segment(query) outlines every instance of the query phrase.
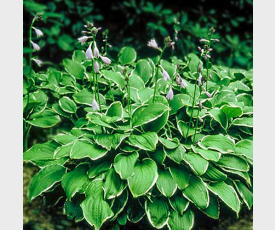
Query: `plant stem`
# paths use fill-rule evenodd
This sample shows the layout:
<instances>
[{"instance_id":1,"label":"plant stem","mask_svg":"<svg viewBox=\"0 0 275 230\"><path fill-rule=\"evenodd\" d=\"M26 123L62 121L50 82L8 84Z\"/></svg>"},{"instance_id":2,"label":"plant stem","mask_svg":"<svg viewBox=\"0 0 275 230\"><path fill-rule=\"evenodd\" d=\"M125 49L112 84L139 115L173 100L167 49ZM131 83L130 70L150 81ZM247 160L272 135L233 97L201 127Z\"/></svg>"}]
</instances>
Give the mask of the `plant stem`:
<instances>
[{"instance_id":1,"label":"plant stem","mask_svg":"<svg viewBox=\"0 0 275 230\"><path fill-rule=\"evenodd\" d=\"M23 147L23 151L26 151L28 148L28 140L29 132L32 126L33 125L28 125L24 134L24 140Z\"/></svg>"},{"instance_id":2,"label":"plant stem","mask_svg":"<svg viewBox=\"0 0 275 230\"><path fill-rule=\"evenodd\" d=\"M100 100L99 95L99 90L98 79L98 75L96 72L95 76L96 74L96 78L97 92L97 99L99 104L100 112L102 113Z\"/></svg>"},{"instance_id":3,"label":"plant stem","mask_svg":"<svg viewBox=\"0 0 275 230\"><path fill-rule=\"evenodd\" d=\"M131 107L131 103L130 88L130 83L128 80L127 84L128 92L128 110L130 122L130 127L132 130L132 122Z\"/></svg>"},{"instance_id":4,"label":"plant stem","mask_svg":"<svg viewBox=\"0 0 275 230\"><path fill-rule=\"evenodd\" d=\"M156 72L154 77L155 81L154 93L153 98L153 104L155 100L155 98L157 87L157 75L160 62L162 58L164 52L166 48L166 46L162 49L158 62L156 64Z\"/></svg>"},{"instance_id":5,"label":"plant stem","mask_svg":"<svg viewBox=\"0 0 275 230\"><path fill-rule=\"evenodd\" d=\"M198 112L196 118L196 123L194 136L192 142L193 145L193 141L195 140L198 124L198 122L200 109L199 107ZM199 88L200 90L200 96L198 97L201 97L201 92L202 92L201 88Z\"/></svg>"},{"instance_id":6,"label":"plant stem","mask_svg":"<svg viewBox=\"0 0 275 230\"><path fill-rule=\"evenodd\" d=\"M191 125L193 113L195 101L195 98L197 86L197 82L199 77L199 73L198 72L198 76L196 80L194 94L193 93L193 98L192 107L191 114L188 126L187 133L185 140L185 144L187 143L188 133L189 135L189 130ZM201 58L200 56L200 60L201 62ZM199 63L200 65L200 62Z\"/></svg>"}]
</instances>

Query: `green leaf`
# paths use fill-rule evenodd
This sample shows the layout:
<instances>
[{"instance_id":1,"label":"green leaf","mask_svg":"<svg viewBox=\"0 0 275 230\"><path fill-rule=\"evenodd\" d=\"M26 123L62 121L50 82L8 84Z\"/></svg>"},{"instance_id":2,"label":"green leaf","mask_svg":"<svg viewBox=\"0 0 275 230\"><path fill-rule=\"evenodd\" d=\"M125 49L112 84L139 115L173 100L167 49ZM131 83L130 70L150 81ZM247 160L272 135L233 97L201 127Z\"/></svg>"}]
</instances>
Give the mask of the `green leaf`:
<instances>
[{"instance_id":1,"label":"green leaf","mask_svg":"<svg viewBox=\"0 0 275 230\"><path fill-rule=\"evenodd\" d=\"M102 178L97 178L93 180L89 185L85 191L86 196L87 198L89 197L93 197L95 199L99 198L99 199L103 200L103 185L104 183Z\"/></svg>"},{"instance_id":2,"label":"green leaf","mask_svg":"<svg viewBox=\"0 0 275 230\"><path fill-rule=\"evenodd\" d=\"M220 134L218 135L210 135L206 136L199 142L199 146L205 149L205 148L210 149L216 150L222 153L227 153L236 151L235 150L235 145L233 140L226 136Z\"/></svg>"},{"instance_id":3,"label":"green leaf","mask_svg":"<svg viewBox=\"0 0 275 230\"><path fill-rule=\"evenodd\" d=\"M169 217L168 222L168 229L171 230L190 230L193 228L194 222L194 214L190 209L186 209L188 210L182 215L178 214L176 211L172 211Z\"/></svg>"},{"instance_id":4,"label":"green leaf","mask_svg":"<svg viewBox=\"0 0 275 230\"><path fill-rule=\"evenodd\" d=\"M80 63L86 60L85 56L85 52L82 50L75 50L73 53L72 58L73 60L78 62Z\"/></svg>"},{"instance_id":5,"label":"green leaf","mask_svg":"<svg viewBox=\"0 0 275 230\"><path fill-rule=\"evenodd\" d=\"M90 196L85 199L81 204L81 206L85 220L92 226L94 226L95 230L99 230L104 222L113 216L114 214L111 209L107 202L103 200L100 198Z\"/></svg>"},{"instance_id":6,"label":"green leaf","mask_svg":"<svg viewBox=\"0 0 275 230\"><path fill-rule=\"evenodd\" d=\"M222 170L228 173L234 174L237 175L242 178L250 185L251 185L251 182L250 177L248 172L239 171L231 169L226 168L222 168Z\"/></svg>"},{"instance_id":7,"label":"green leaf","mask_svg":"<svg viewBox=\"0 0 275 230\"><path fill-rule=\"evenodd\" d=\"M169 168L169 169L173 178L177 185L180 190L182 190L186 188L189 184L190 179L190 175L188 171L183 165L178 165L176 164L170 167Z\"/></svg>"},{"instance_id":8,"label":"green leaf","mask_svg":"<svg viewBox=\"0 0 275 230\"><path fill-rule=\"evenodd\" d=\"M195 54L192 53L188 55L188 57L190 61L189 60L189 64L188 66L190 70L192 73L197 72L198 66L201 61L200 61L199 57Z\"/></svg>"},{"instance_id":9,"label":"green leaf","mask_svg":"<svg viewBox=\"0 0 275 230\"><path fill-rule=\"evenodd\" d=\"M70 98L66 97L62 97L59 101L59 104L60 106L65 112L70 113L76 113L77 107L75 103Z\"/></svg>"},{"instance_id":10,"label":"green leaf","mask_svg":"<svg viewBox=\"0 0 275 230\"><path fill-rule=\"evenodd\" d=\"M115 197L119 196L123 191L125 187L125 183L120 179L119 175L115 172L114 168L111 168L111 169L107 171L105 181L103 186L104 192L104 198L107 199L112 199Z\"/></svg>"},{"instance_id":11,"label":"green leaf","mask_svg":"<svg viewBox=\"0 0 275 230\"><path fill-rule=\"evenodd\" d=\"M190 152L188 154L184 154L183 156L183 160L187 163L196 174L200 176L201 175L205 173L207 169L209 164L207 160L206 160L198 154Z\"/></svg>"},{"instance_id":12,"label":"green leaf","mask_svg":"<svg viewBox=\"0 0 275 230\"><path fill-rule=\"evenodd\" d=\"M228 120L226 115L221 109L217 108L214 108L208 111L211 117L220 124L222 128L226 130L228 127Z\"/></svg>"},{"instance_id":13,"label":"green leaf","mask_svg":"<svg viewBox=\"0 0 275 230\"><path fill-rule=\"evenodd\" d=\"M195 134L195 129L191 127L190 127L188 131L188 124L187 124L184 122L180 120L180 121L177 122L177 126L180 133L184 138L186 138ZM187 130L188 132L188 137L187 134Z\"/></svg>"},{"instance_id":14,"label":"green leaf","mask_svg":"<svg viewBox=\"0 0 275 230\"><path fill-rule=\"evenodd\" d=\"M182 161L184 153L186 152L185 148L181 144L179 145L174 149L169 149L163 148L166 155L175 162L179 164Z\"/></svg>"},{"instance_id":15,"label":"green leaf","mask_svg":"<svg viewBox=\"0 0 275 230\"><path fill-rule=\"evenodd\" d=\"M250 211L251 207L252 209L253 201L253 196L252 192L241 182L236 180L232 183L234 183L237 190L240 195L244 201Z\"/></svg>"},{"instance_id":16,"label":"green leaf","mask_svg":"<svg viewBox=\"0 0 275 230\"><path fill-rule=\"evenodd\" d=\"M118 86L121 91L122 89L125 85L125 80L121 73L117 72L115 72L108 70L103 70L101 71L103 75L103 76L112 82L113 82Z\"/></svg>"},{"instance_id":17,"label":"green leaf","mask_svg":"<svg viewBox=\"0 0 275 230\"><path fill-rule=\"evenodd\" d=\"M190 106L192 105L191 101L191 97L189 95L185 94L179 94L175 95L173 99L169 101L169 104L171 108L170 114L172 115L177 113L179 109L180 109L185 106Z\"/></svg>"},{"instance_id":18,"label":"green leaf","mask_svg":"<svg viewBox=\"0 0 275 230\"><path fill-rule=\"evenodd\" d=\"M142 59L137 62L136 67L133 73L139 76L143 79L144 83L147 83L148 81L152 76L152 68L147 60L143 59Z\"/></svg>"},{"instance_id":19,"label":"green leaf","mask_svg":"<svg viewBox=\"0 0 275 230\"><path fill-rule=\"evenodd\" d=\"M169 197L169 202L172 208L177 212L179 213L177 214L183 215L184 211L188 208L190 202L185 198L184 197L182 194L183 193L178 193L176 194L170 198Z\"/></svg>"},{"instance_id":20,"label":"green leaf","mask_svg":"<svg viewBox=\"0 0 275 230\"><path fill-rule=\"evenodd\" d=\"M242 109L240 109L242 108L234 105L225 105L221 107L221 109L226 115L229 120L234 117L238 117L242 115L243 113Z\"/></svg>"},{"instance_id":21,"label":"green leaf","mask_svg":"<svg viewBox=\"0 0 275 230\"><path fill-rule=\"evenodd\" d=\"M156 150L156 145L158 141L158 137L156 133L152 132L147 132L140 135L130 135L129 140L129 144L132 146L148 151L152 151L152 152Z\"/></svg>"},{"instance_id":22,"label":"green leaf","mask_svg":"<svg viewBox=\"0 0 275 230\"><path fill-rule=\"evenodd\" d=\"M157 180L158 176L157 170L157 166L155 162L153 160L144 158L141 162L136 162L134 169L134 175L127 179L129 188L134 198L145 194L146 193L153 187Z\"/></svg>"},{"instance_id":23,"label":"green leaf","mask_svg":"<svg viewBox=\"0 0 275 230\"><path fill-rule=\"evenodd\" d=\"M216 162L220 159L221 155L221 153L219 153L219 152L207 149L197 148L193 146L192 147L192 148L194 152L199 154L204 158L207 160L208 160Z\"/></svg>"},{"instance_id":24,"label":"green leaf","mask_svg":"<svg viewBox=\"0 0 275 230\"><path fill-rule=\"evenodd\" d=\"M137 127L146 124L155 120L164 114L169 108L164 105L165 104L157 103L153 103L155 104L143 105L135 110L132 117L132 123L133 127Z\"/></svg>"},{"instance_id":25,"label":"green leaf","mask_svg":"<svg viewBox=\"0 0 275 230\"><path fill-rule=\"evenodd\" d=\"M220 210L218 209L220 209L219 204L217 197L212 194L210 194L210 200L209 205L206 209L202 209L200 210L208 216L214 219L219 219Z\"/></svg>"},{"instance_id":26,"label":"green leaf","mask_svg":"<svg viewBox=\"0 0 275 230\"><path fill-rule=\"evenodd\" d=\"M71 151L70 156L73 159L80 159L88 157L89 158L92 160L96 160L104 156L108 151L104 149L97 147L96 145L86 141L80 140L79 140L74 143L74 144Z\"/></svg>"},{"instance_id":27,"label":"green leaf","mask_svg":"<svg viewBox=\"0 0 275 230\"><path fill-rule=\"evenodd\" d=\"M219 197L225 204L237 213L240 211L240 201L235 190L234 190L232 186L228 185L224 182L216 182L218 183L208 184L207 185L208 189L213 193Z\"/></svg>"},{"instance_id":28,"label":"green leaf","mask_svg":"<svg viewBox=\"0 0 275 230\"><path fill-rule=\"evenodd\" d=\"M183 194L184 196L198 207L201 209L204 209L208 207L209 203L209 194L207 188L205 184L202 180L201 178L191 175L190 180L189 186L187 188L183 190Z\"/></svg>"},{"instance_id":29,"label":"green leaf","mask_svg":"<svg viewBox=\"0 0 275 230\"><path fill-rule=\"evenodd\" d=\"M83 212L80 206L79 201L75 202L72 202L68 200L67 199L64 205L64 214L68 216L66 217L70 220L74 220L72 221L78 222L82 221L84 219Z\"/></svg>"},{"instance_id":30,"label":"green leaf","mask_svg":"<svg viewBox=\"0 0 275 230\"><path fill-rule=\"evenodd\" d=\"M119 148L118 147L122 142L125 138L129 136L129 134L125 133L127 134L114 133L116 134L103 134L95 135L94 138L95 142L99 145L106 149L111 150L111 148L115 149Z\"/></svg>"},{"instance_id":31,"label":"green leaf","mask_svg":"<svg viewBox=\"0 0 275 230\"><path fill-rule=\"evenodd\" d=\"M119 57L119 62L123 65L130 64L134 62L135 62L137 54L136 53L135 49L134 49L130 47L123 47L120 51L118 55Z\"/></svg>"},{"instance_id":32,"label":"green leaf","mask_svg":"<svg viewBox=\"0 0 275 230\"><path fill-rule=\"evenodd\" d=\"M107 161L97 162L99 161L95 161L91 162L91 163L90 167L88 171L88 176L89 178L93 178L97 176L103 172L107 171L111 166L111 162Z\"/></svg>"},{"instance_id":33,"label":"green leaf","mask_svg":"<svg viewBox=\"0 0 275 230\"><path fill-rule=\"evenodd\" d=\"M68 59L64 59L63 62L64 67L67 72L77 79L81 79L80 80L84 78L85 69L79 62Z\"/></svg>"},{"instance_id":34,"label":"green leaf","mask_svg":"<svg viewBox=\"0 0 275 230\"><path fill-rule=\"evenodd\" d=\"M220 171L210 164L209 164L208 168L204 175L202 176L212 181L223 181L227 179L227 175Z\"/></svg>"},{"instance_id":35,"label":"green leaf","mask_svg":"<svg viewBox=\"0 0 275 230\"><path fill-rule=\"evenodd\" d=\"M166 155L162 149L158 148L157 148L155 152L151 152L150 155L151 158L158 164L162 165L165 159L166 159Z\"/></svg>"},{"instance_id":36,"label":"green leaf","mask_svg":"<svg viewBox=\"0 0 275 230\"><path fill-rule=\"evenodd\" d=\"M175 149L179 144L178 138L177 140L176 138L177 143L176 143L171 140L160 137L158 138L159 140L163 145L164 146L168 149Z\"/></svg>"},{"instance_id":37,"label":"green leaf","mask_svg":"<svg viewBox=\"0 0 275 230\"><path fill-rule=\"evenodd\" d=\"M168 169L164 170L160 170L159 168L158 172L158 176L159 175L157 180L156 185L158 189L165 197L169 197L173 196L177 189L177 185L171 175L169 170Z\"/></svg>"},{"instance_id":38,"label":"green leaf","mask_svg":"<svg viewBox=\"0 0 275 230\"><path fill-rule=\"evenodd\" d=\"M240 171L247 172L249 170L249 166L245 161L238 157L234 155L228 154L224 155L223 154L218 162L219 165L226 168Z\"/></svg>"},{"instance_id":39,"label":"green leaf","mask_svg":"<svg viewBox=\"0 0 275 230\"><path fill-rule=\"evenodd\" d=\"M54 152L54 157L55 159L59 159L63 157L68 157L70 156L70 152L73 145L73 143L69 143L69 144L64 145L57 148L56 149Z\"/></svg>"},{"instance_id":40,"label":"green leaf","mask_svg":"<svg viewBox=\"0 0 275 230\"><path fill-rule=\"evenodd\" d=\"M253 125L253 118L251 117L243 117L241 118L235 118L237 119L233 120L232 125L236 126L251 127L252 129Z\"/></svg>"},{"instance_id":41,"label":"green leaf","mask_svg":"<svg viewBox=\"0 0 275 230\"><path fill-rule=\"evenodd\" d=\"M86 116L87 118L92 124L101 126L109 128L114 129L114 127L107 123L103 121L102 120L102 115L100 114L88 113Z\"/></svg>"},{"instance_id":42,"label":"green leaf","mask_svg":"<svg viewBox=\"0 0 275 230\"><path fill-rule=\"evenodd\" d=\"M70 118L71 114L68 113L63 110L58 103L54 103L52 106L53 111L59 115L69 118Z\"/></svg>"},{"instance_id":43,"label":"green leaf","mask_svg":"<svg viewBox=\"0 0 275 230\"><path fill-rule=\"evenodd\" d=\"M78 139L78 137L70 134L59 134L55 136L54 135L53 140L62 145L65 145L73 142Z\"/></svg>"},{"instance_id":44,"label":"green leaf","mask_svg":"<svg viewBox=\"0 0 275 230\"><path fill-rule=\"evenodd\" d=\"M27 123L28 123L34 126L42 128L49 128L54 126L60 122L61 121L60 117L51 111L49 110L44 110L43 112L34 116L31 116L29 121L28 119Z\"/></svg>"},{"instance_id":45,"label":"green leaf","mask_svg":"<svg viewBox=\"0 0 275 230\"><path fill-rule=\"evenodd\" d=\"M121 119L122 119L124 115L123 114L123 109L122 105L120 101L115 101L117 102L113 102L108 108L106 112L106 115L110 117L117 117Z\"/></svg>"},{"instance_id":46,"label":"green leaf","mask_svg":"<svg viewBox=\"0 0 275 230\"><path fill-rule=\"evenodd\" d=\"M134 171L134 167L137 160L139 156L137 152L135 152L129 155L124 153L121 153L117 154L114 160L114 167L117 173L120 175L121 179L125 180L126 179L133 175Z\"/></svg>"},{"instance_id":47,"label":"green leaf","mask_svg":"<svg viewBox=\"0 0 275 230\"><path fill-rule=\"evenodd\" d=\"M159 229L166 225L168 220L169 208L165 199L161 197L160 198L156 198L152 197L152 202L147 200L145 202L145 210L149 221L154 228Z\"/></svg>"},{"instance_id":48,"label":"green leaf","mask_svg":"<svg viewBox=\"0 0 275 230\"><path fill-rule=\"evenodd\" d=\"M52 187L58 182L60 181L63 175L66 171L66 168L62 166L58 165L49 165L40 170L32 179L30 182L28 190L28 200L31 201L38 196Z\"/></svg>"},{"instance_id":49,"label":"green leaf","mask_svg":"<svg viewBox=\"0 0 275 230\"><path fill-rule=\"evenodd\" d=\"M148 101L148 99L150 100L152 96L153 98L154 91L153 89L146 87L147 88L140 89L139 88L137 97L139 98L139 102L143 103Z\"/></svg>"},{"instance_id":50,"label":"green leaf","mask_svg":"<svg viewBox=\"0 0 275 230\"><path fill-rule=\"evenodd\" d=\"M249 159L253 160L253 142L247 139L245 139L240 141L236 144L235 149L237 150L234 152L240 155L243 155Z\"/></svg>"},{"instance_id":51,"label":"green leaf","mask_svg":"<svg viewBox=\"0 0 275 230\"><path fill-rule=\"evenodd\" d=\"M23 153L23 160L31 162L41 167L52 164L57 164L62 165L67 159L54 160L54 153L56 149L59 145L54 142L48 142L41 144L37 144L31 147L30 149Z\"/></svg>"},{"instance_id":52,"label":"green leaf","mask_svg":"<svg viewBox=\"0 0 275 230\"><path fill-rule=\"evenodd\" d=\"M109 220L112 221L116 220L120 213L122 212L126 205L128 200L128 191L129 190L125 189L122 194L118 197L116 197L114 202L111 208L112 208L112 210L114 214L114 216Z\"/></svg>"},{"instance_id":53,"label":"green leaf","mask_svg":"<svg viewBox=\"0 0 275 230\"><path fill-rule=\"evenodd\" d=\"M82 89L82 90L74 94L73 93L73 98L77 103L87 105L92 106L92 104L94 97L93 93L90 92L86 89Z\"/></svg>"},{"instance_id":54,"label":"green leaf","mask_svg":"<svg viewBox=\"0 0 275 230\"><path fill-rule=\"evenodd\" d=\"M143 80L137 75L135 74L131 74L129 77L129 83L127 84L131 85L129 86L134 88L137 89L141 89L145 88L145 84ZM132 95L132 92L131 93Z\"/></svg>"},{"instance_id":55,"label":"green leaf","mask_svg":"<svg viewBox=\"0 0 275 230\"><path fill-rule=\"evenodd\" d=\"M127 218L130 222L135 223L136 223L142 219L145 214L144 208L141 205L139 199L133 199L128 202L127 209Z\"/></svg>"},{"instance_id":56,"label":"green leaf","mask_svg":"<svg viewBox=\"0 0 275 230\"><path fill-rule=\"evenodd\" d=\"M62 176L61 184L66 194L66 195L70 202L71 200L71 198L78 192L83 194L89 184L90 181L87 174L88 168L88 164L80 164L72 171L68 173L64 174L63 178Z\"/></svg>"}]
</instances>

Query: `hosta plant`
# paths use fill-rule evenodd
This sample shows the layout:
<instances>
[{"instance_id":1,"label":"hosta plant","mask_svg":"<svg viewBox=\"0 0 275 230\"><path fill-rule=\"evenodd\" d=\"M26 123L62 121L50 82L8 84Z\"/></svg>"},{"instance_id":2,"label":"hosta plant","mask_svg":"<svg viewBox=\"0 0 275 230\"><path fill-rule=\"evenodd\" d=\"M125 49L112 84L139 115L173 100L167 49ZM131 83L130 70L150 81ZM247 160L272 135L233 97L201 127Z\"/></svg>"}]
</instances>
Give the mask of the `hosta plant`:
<instances>
[{"instance_id":1,"label":"hosta plant","mask_svg":"<svg viewBox=\"0 0 275 230\"><path fill-rule=\"evenodd\" d=\"M117 229L128 222L136 223L145 217L155 229L189 230L193 228L196 213L201 212L211 218L219 219L220 203L225 203L237 216L244 204L251 210L253 201L252 192L252 173L253 167L252 146L252 119L253 114L252 81L252 70L231 69L213 64L211 60L211 53L217 41L212 27L206 37L201 39L198 54L189 54L182 59L173 56L170 61L162 59L163 52L169 52L177 44L168 37L164 38L164 47L159 46L160 41L155 39L148 42L149 48L158 55L153 59L137 59L137 52L131 47L122 48L117 59L112 61L107 56L108 41L101 42L97 38L101 28L97 28L91 23L87 23L83 36L78 39L83 46L83 50L75 50L71 58L63 61L63 69L48 68L47 72L30 72L24 82L24 111L25 137L27 141L29 130L33 127L50 130L47 142L33 145L25 151L23 157L25 162L30 162L40 167L40 171L33 177L29 185L28 196L29 201L41 196L55 204L60 206L60 199L65 197L64 214L76 222L85 221L96 229L112 223L113 228Z\"/></svg>"}]
</instances>

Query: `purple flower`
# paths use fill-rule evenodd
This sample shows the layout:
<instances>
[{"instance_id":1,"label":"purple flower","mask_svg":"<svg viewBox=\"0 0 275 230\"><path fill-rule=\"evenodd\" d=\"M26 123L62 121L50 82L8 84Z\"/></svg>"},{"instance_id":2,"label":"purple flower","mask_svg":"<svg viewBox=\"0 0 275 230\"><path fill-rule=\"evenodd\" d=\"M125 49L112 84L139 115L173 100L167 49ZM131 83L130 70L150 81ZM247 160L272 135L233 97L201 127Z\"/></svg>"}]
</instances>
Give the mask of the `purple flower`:
<instances>
[{"instance_id":1,"label":"purple flower","mask_svg":"<svg viewBox=\"0 0 275 230\"><path fill-rule=\"evenodd\" d=\"M99 73L99 65L97 61L95 61L93 67L94 67L94 71L95 73Z\"/></svg>"},{"instance_id":2,"label":"purple flower","mask_svg":"<svg viewBox=\"0 0 275 230\"><path fill-rule=\"evenodd\" d=\"M94 57L99 58L99 54L100 56L99 51L97 47L96 43L96 41L94 44Z\"/></svg>"},{"instance_id":3,"label":"purple flower","mask_svg":"<svg viewBox=\"0 0 275 230\"><path fill-rule=\"evenodd\" d=\"M201 67L201 63L199 63L198 68L198 72L200 73L202 68Z\"/></svg>"},{"instance_id":4,"label":"purple flower","mask_svg":"<svg viewBox=\"0 0 275 230\"><path fill-rule=\"evenodd\" d=\"M198 79L198 86L201 86L202 82L202 76L200 72Z\"/></svg>"},{"instance_id":5,"label":"purple flower","mask_svg":"<svg viewBox=\"0 0 275 230\"><path fill-rule=\"evenodd\" d=\"M200 100L199 103L200 110L202 110L202 102Z\"/></svg>"},{"instance_id":6,"label":"purple flower","mask_svg":"<svg viewBox=\"0 0 275 230\"><path fill-rule=\"evenodd\" d=\"M86 44L84 43L90 38L87 36L83 36L79 38L78 39L78 40L81 44L82 45Z\"/></svg>"},{"instance_id":7,"label":"purple flower","mask_svg":"<svg viewBox=\"0 0 275 230\"><path fill-rule=\"evenodd\" d=\"M213 96L207 91L205 92L208 98L211 98Z\"/></svg>"},{"instance_id":8,"label":"purple flower","mask_svg":"<svg viewBox=\"0 0 275 230\"><path fill-rule=\"evenodd\" d=\"M181 80L181 86L184 90L185 89L187 85L185 81L182 79Z\"/></svg>"},{"instance_id":9,"label":"purple flower","mask_svg":"<svg viewBox=\"0 0 275 230\"><path fill-rule=\"evenodd\" d=\"M40 49L39 45L31 41L30 41L32 45L34 53L35 52L40 50Z\"/></svg>"},{"instance_id":10,"label":"purple flower","mask_svg":"<svg viewBox=\"0 0 275 230\"><path fill-rule=\"evenodd\" d=\"M199 40L201 41L199 42L205 42L209 43L209 40L203 38Z\"/></svg>"},{"instance_id":11,"label":"purple flower","mask_svg":"<svg viewBox=\"0 0 275 230\"><path fill-rule=\"evenodd\" d=\"M107 64L107 65L111 64L111 60L110 59L106 57L100 56L101 59L103 63Z\"/></svg>"},{"instance_id":12,"label":"purple flower","mask_svg":"<svg viewBox=\"0 0 275 230\"><path fill-rule=\"evenodd\" d=\"M159 50L159 48L155 40L156 39L151 39L148 43L147 45L152 48Z\"/></svg>"},{"instance_id":13,"label":"purple flower","mask_svg":"<svg viewBox=\"0 0 275 230\"><path fill-rule=\"evenodd\" d=\"M94 58L93 55L91 47L92 43L91 43L86 51L85 55L86 59L89 59L87 60L92 59Z\"/></svg>"},{"instance_id":14,"label":"purple flower","mask_svg":"<svg viewBox=\"0 0 275 230\"><path fill-rule=\"evenodd\" d=\"M40 30L34 27L32 27L35 31L37 38L39 38L43 36L43 32Z\"/></svg>"},{"instance_id":15,"label":"purple flower","mask_svg":"<svg viewBox=\"0 0 275 230\"><path fill-rule=\"evenodd\" d=\"M166 96L166 97L168 100L172 100L174 96L173 91L171 86L170 88Z\"/></svg>"},{"instance_id":16,"label":"purple flower","mask_svg":"<svg viewBox=\"0 0 275 230\"><path fill-rule=\"evenodd\" d=\"M95 99L94 97L92 104L92 107L93 111L98 111L99 110L99 106L96 100Z\"/></svg>"},{"instance_id":17,"label":"purple flower","mask_svg":"<svg viewBox=\"0 0 275 230\"><path fill-rule=\"evenodd\" d=\"M163 69L162 70L163 78L165 80L170 80L170 77L168 73L166 73L168 72Z\"/></svg>"}]
</instances>

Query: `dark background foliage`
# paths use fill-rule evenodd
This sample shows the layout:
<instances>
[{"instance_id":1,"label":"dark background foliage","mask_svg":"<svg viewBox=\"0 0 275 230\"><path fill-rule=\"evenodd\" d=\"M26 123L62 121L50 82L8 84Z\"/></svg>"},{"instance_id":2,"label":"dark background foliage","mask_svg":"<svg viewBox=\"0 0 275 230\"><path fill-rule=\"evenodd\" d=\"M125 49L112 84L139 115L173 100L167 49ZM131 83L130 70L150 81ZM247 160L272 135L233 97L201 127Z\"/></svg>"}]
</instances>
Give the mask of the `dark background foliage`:
<instances>
[{"instance_id":1,"label":"dark background foliage","mask_svg":"<svg viewBox=\"0 0 275 230\"><path fill-rule=\"evenodd\" d=\"M124 46L131 46L135 48L140 58L157 55L154 51L146 47L147 42L152 38L156 38L157 42L162 46L164 37L169 35L173 38L173 33L174 17L180 22L179 28L178 41L173 54L180 58L192 52L197 52L198 39L206 35L208 30L212 25L216 30L216 37L221 39L221 43L215 46L215 50L213 60L216 64L234 68L238 67L249 69L253 67L252 64L253 46L252 42L253 28L253 9L252 0L243 0L215 1L211 0L183 1L179 0L175 1L168 0L156 1L132 0L125 1L81 0L54 0L50 1L40 0L24 0L24 19L23 23L24 29L24 47L28 47L28 34L29 26L35 12L44 12L43 20L35 25L42 30L45 34L44 38L38 42L42 49L39 53L40 58L49 65L55 65L61 62L65 58L71 57L72 51L76 48L83 49L77 41L77 38L81 36L81 32L84 24L88 21L92 22L98 27L102 27L102 31L108 29L109 33L109 41L112 46L109 50L111 57L115 58L120 49ZM28 49L23 49L26 54Z\"/></svg>"},{"instance_id":2,"label":"dark background foliage","mask_svg":"<svg viewBox=\"0 0 275 230\"><path fill-rule=\"evenodd\" d=\"M23 22L23 39L24 53L23 66L27 69L28 41L29 26L34 15L38 12L44 12L43 21L38 22L35 26L44 32L44 37L37 42L42 48L38 55L40 59L44 61L44 70L49 67L61 67L62 59L71 57L74 49L84 49L76 39L82 36L83 25L88 21L92 22L98 27L102 27L102 31L109 30L108 40L112 46L109 50L110 57L116 59L119 51L123 46L130 46L135 48L139 58L152 57L156 55L155 51L147 47L147 42L154 37L162 47L164 37L169 35L173 38L174 30L174 17L180 22L178 40L173 54L182 59L186 55L193 52L197 53L198 40L207 34L209 28L213 26L216 30L215 36L222 41L215 46L212 59L215 64L224 65L228 67L249 69L253 68L252 56L253 52L253 7L252 0L237 0L219 1L207 0L185 1L179 0L175 1L167 0L158 1L130 0L126 1L118 0L114 1L94 0L53 0L49 1L43 0L23 0L24 15ZM42 206L42 201L31 206L24 204L24 213L28 215L24 229L53 229L49 226L59 226L59 229L88 229L88 226L79 227L67 220L62 214L62 210L55 208L48 209ZM202 216L200 221L196 221L195 229L227 229L227 226L235 220L229 211L221 214L221 220L215 221ZM147 223L144 221L136 225L129 225L127 229L151 229ZM27 183L34 172L31 168L25 171ZM250 218L251 214L245 211L241 215L241 217ZM36 133L36 139L43 135ZM40 215L37 220L37 212ZM54 219L50 217L59 217Z\"/></svg>"}]
</instances>

